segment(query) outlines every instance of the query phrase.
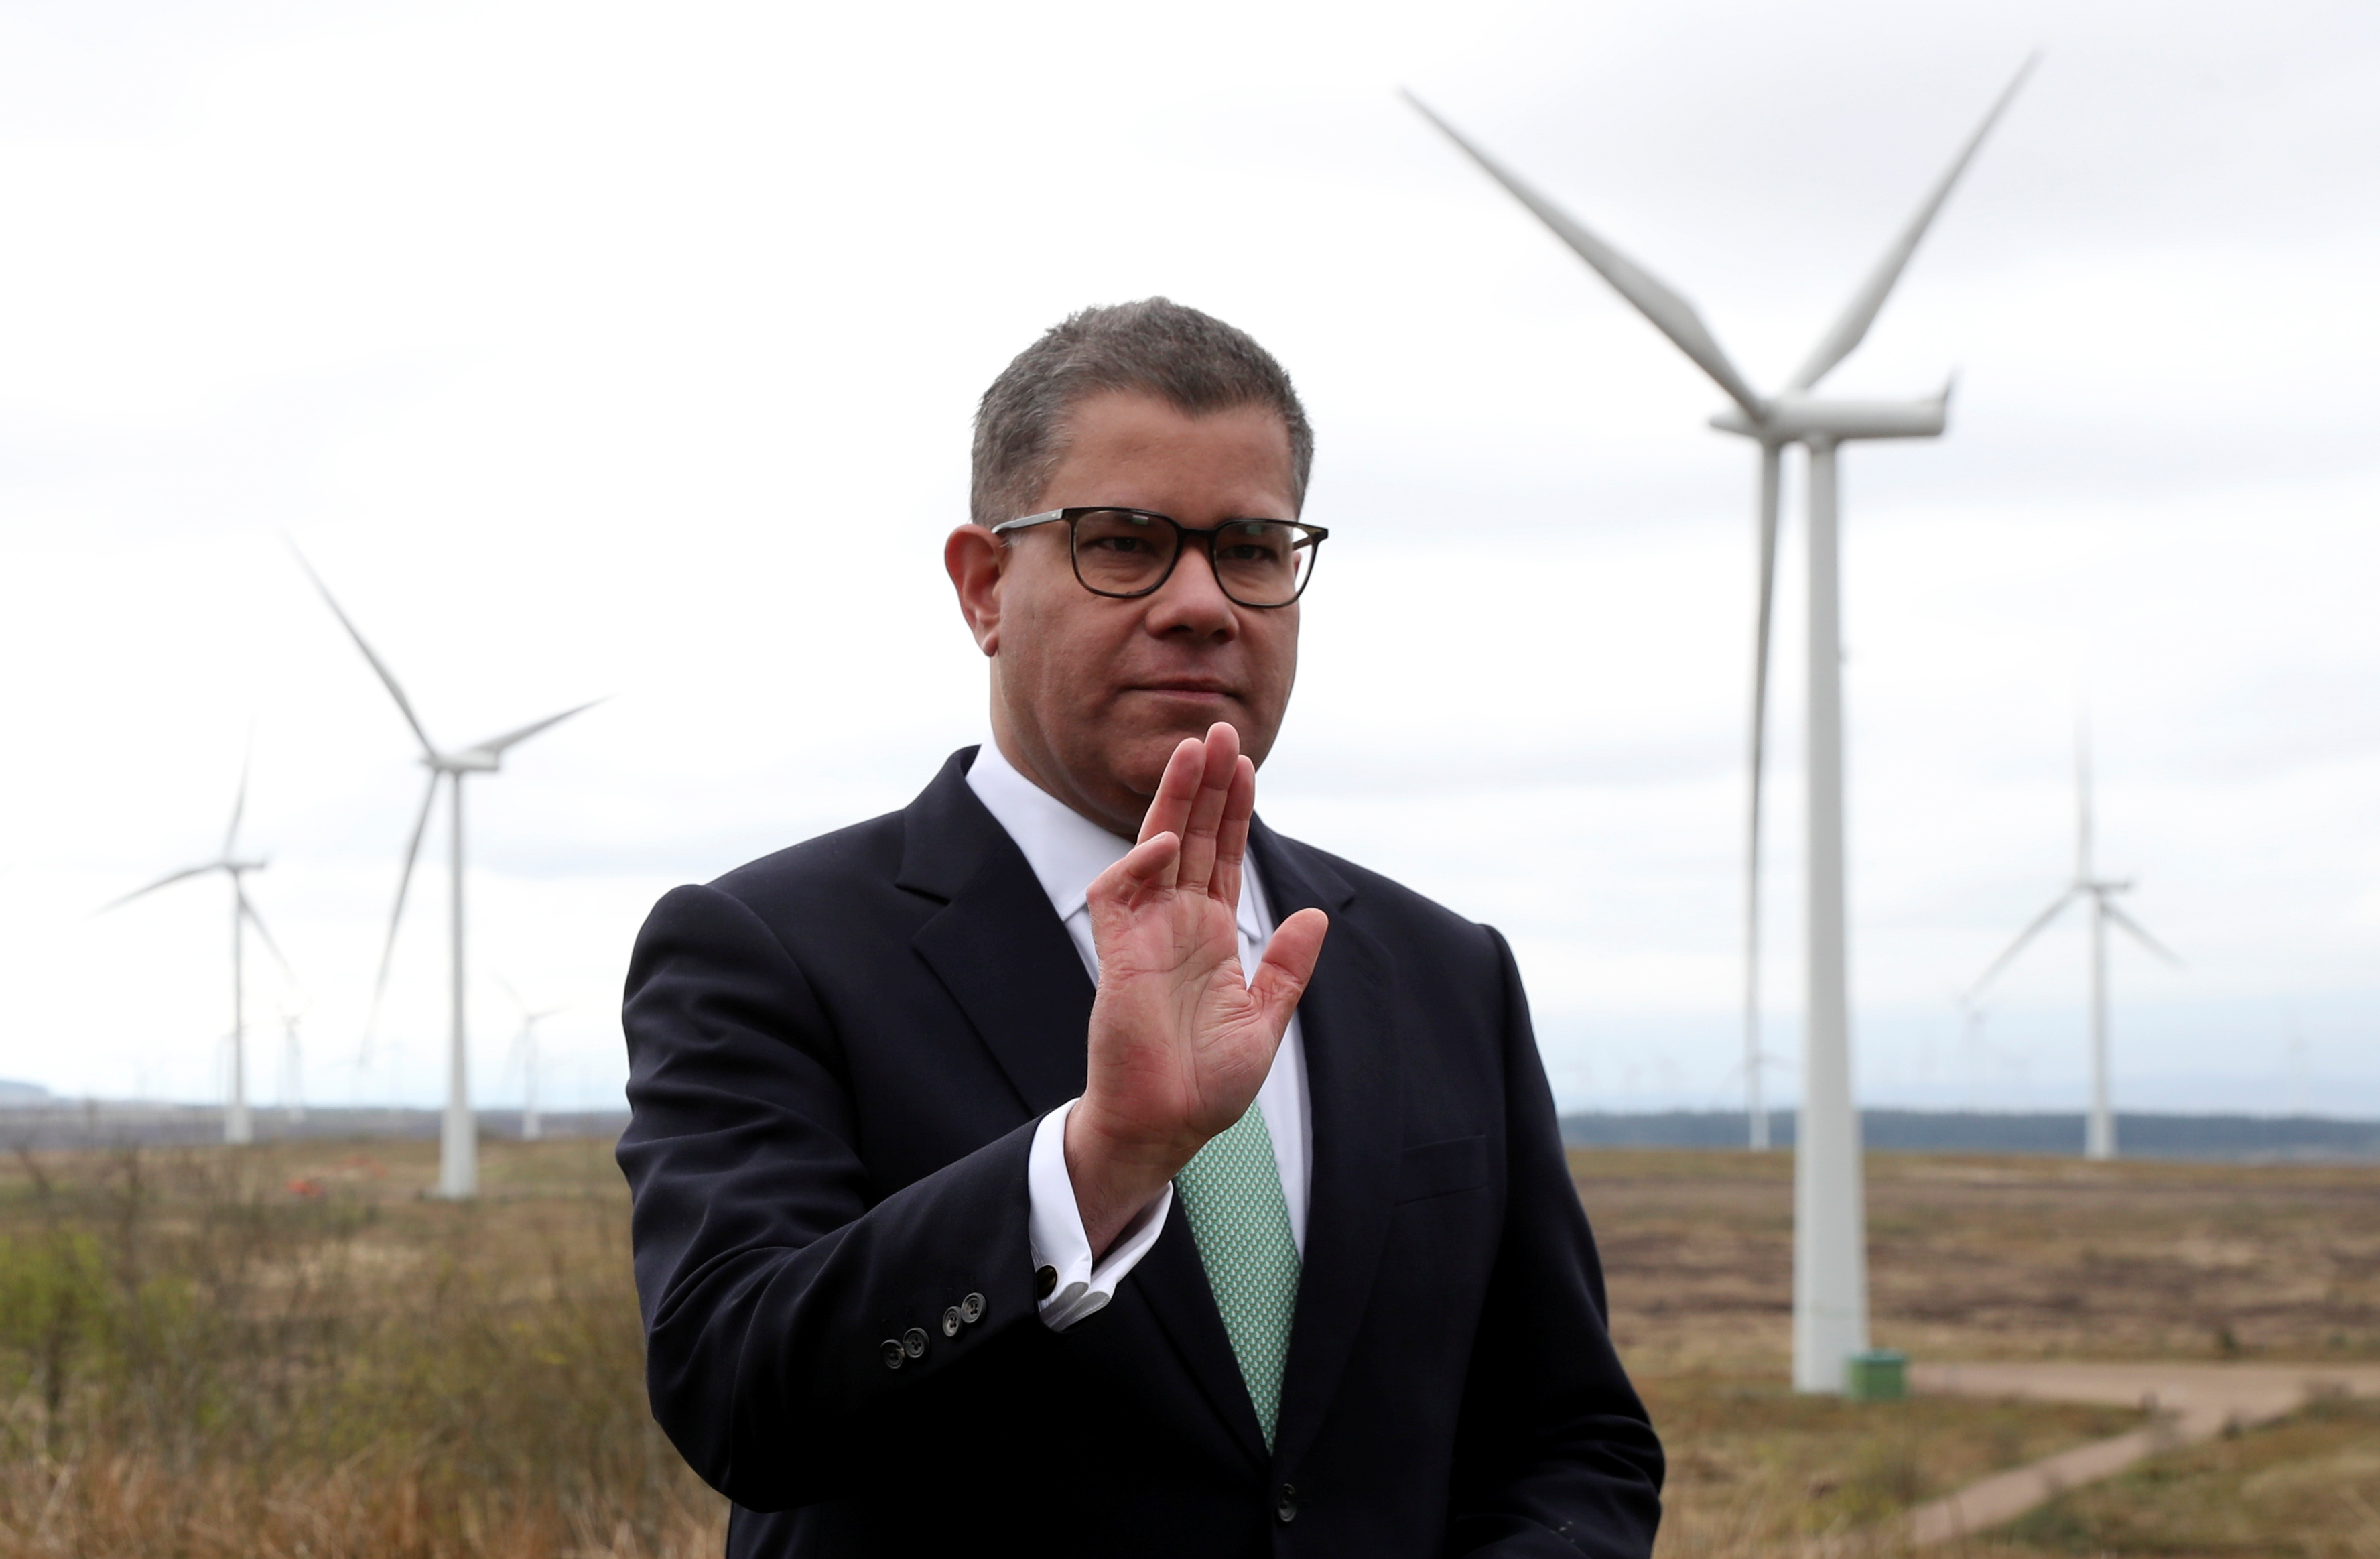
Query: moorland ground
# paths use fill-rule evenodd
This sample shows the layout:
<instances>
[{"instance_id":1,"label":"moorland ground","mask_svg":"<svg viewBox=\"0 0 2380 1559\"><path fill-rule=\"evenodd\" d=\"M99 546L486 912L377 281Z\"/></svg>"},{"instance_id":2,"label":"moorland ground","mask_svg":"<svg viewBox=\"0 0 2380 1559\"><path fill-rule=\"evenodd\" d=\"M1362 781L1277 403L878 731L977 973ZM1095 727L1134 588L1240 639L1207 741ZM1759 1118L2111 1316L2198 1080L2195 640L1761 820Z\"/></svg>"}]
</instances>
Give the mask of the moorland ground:
<instances>
[{"instance_id":1,"label":"moorland ground","mask_svg":"<svg viewBox=\"0 0 2380 1559\"><path fill-rule=\"evenodd\" d=\"M601 1141L487 1144L482 1200L461 1206L429 1200L433 1143L303 1141L251 1149L26 1153L0 1164L0 1555L617 1556L717 1553L723 1513L653 1429L644 1409L620 1179ZM1868 1175L1876 1341L1925 1358L2380 1359L2380 1166L2184 1164L1876 1155ZM1895 1553L1891 1515L1982 1475L2131 1426L2131 1415L2110 1408L1941 1400L1857 1406L1786 1391L1791 1260L1791 1156L1678 1151L1590 1151L1572 1161L1609 1269L1614 1327L1673 1456L1664 1553L1700 1556ZM2380 1555L2380 1410L2345 1401L2181 1454L2053 1504L1969 1553Z\"/></svg>"},{"instance_id":2,"label":"moorland ground","mask_svg":"<svg viewBox=\"0 0 2380 1559\"><path fill-rule=\"evenodd\" d=\"M2380 1361L2380 1165L2133 1162L1876 1153L1868 1158L1867 1196L1874 1341L1922 1359L2161 1359L2353 1362ZM1890 1514L1986 1473L2129 1426L2109 1410L1936 1400L1864 1407L1787 1393L1791 1313L1792 1166L1790 1154L1609 1151L1572 1153L1572 1169L1605 1255L1616 1340L1643 1382L1672 1455L1666 1553L1891 1553ZM2380 1405L2335 1401L2283 1422L2175 1455L2059 1501L1964 1552L1974 1555L2380 1556Z\"/></svg>"}]
</instances>

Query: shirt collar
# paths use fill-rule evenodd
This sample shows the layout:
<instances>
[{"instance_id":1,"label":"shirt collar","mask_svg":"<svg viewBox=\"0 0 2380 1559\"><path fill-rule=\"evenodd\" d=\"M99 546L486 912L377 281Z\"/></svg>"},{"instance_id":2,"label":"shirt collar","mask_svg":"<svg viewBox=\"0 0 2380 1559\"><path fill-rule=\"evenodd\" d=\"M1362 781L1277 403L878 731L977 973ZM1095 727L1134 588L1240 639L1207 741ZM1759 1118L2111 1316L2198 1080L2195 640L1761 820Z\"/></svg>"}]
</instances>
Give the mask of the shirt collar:
<instances>
[{"instance_id":1,"label":"shirt collar","mask_svg":"<svg viewBox=\"0 0 2380 1559\"><path fill-rule=\"evenodd\" d=\"M986 737L966 773L967 785L1021 850L1062 921L1085 909L1089 883L1130 851L1134 844L1080 815L1027 778L1009 761L993 739ZM1252 856L1245 871L1237 920L1242 932L1260 943L1269 934L1269 917Z\"/></svg>"}]
</instances>

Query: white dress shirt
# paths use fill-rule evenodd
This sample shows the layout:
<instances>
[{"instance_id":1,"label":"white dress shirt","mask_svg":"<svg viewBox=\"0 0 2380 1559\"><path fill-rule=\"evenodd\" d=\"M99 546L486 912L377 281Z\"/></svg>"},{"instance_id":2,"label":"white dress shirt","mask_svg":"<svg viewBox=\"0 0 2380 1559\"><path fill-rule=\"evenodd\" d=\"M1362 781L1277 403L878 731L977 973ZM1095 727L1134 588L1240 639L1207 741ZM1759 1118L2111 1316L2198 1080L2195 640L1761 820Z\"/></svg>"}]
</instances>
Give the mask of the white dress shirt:
<instances>
[{"instance_id":1,"label":"white dress shirt","mask_svg":"<svg viewBox=\"0 0 2380 1559\"><path fill-rule=\"evenodd\" d=\"M1169 1184L1095 1263L1064 1159L1062 1129L1075 1100L1045 1115L1036 1132L1028 1161L1029 1240L1034 1265L1056 1269L1058 1284L1038 1307L1044 1323L1062 1331L1099 1309L1160 1236L1173 1197ZM968 771L966 783L1023 853L1076 946L1094 984L1099 969L1087 898L1089 883L1129 851L1133 844L1083 817L1026 779L988 738ZM1311 1164L1309 1101L1301 1031L1293 1015L1269 1073L1257 1094L1281 1175L1293 1241L1304 1255ZM1240 959L1245 972L1257 968L1274 925L1254 856L1247 859L1237 912Z\"/></svg>"}]
</instances>

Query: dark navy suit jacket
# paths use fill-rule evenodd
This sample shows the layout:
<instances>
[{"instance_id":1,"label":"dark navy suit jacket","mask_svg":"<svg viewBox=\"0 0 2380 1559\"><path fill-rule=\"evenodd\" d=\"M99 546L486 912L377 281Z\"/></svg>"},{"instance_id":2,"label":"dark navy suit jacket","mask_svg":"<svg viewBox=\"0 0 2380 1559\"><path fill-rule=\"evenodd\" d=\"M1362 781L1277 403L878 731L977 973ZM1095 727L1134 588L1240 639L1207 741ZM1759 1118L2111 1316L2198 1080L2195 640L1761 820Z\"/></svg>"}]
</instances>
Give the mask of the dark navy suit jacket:
<instances>
[{"instance_id":1,"label":"dark navy suit jacket","mask_svg":"<svg viewBox=\"0 0 2380 1559\"><path fill-rule=\"evenodd\" d=\"M1038 1321L1027 1236L1026 1156L1037 1118L1083 1090L1092 983L1023 855L965 786L966 749L905 810L800 845L661 900L639 936L625 987L632 1122L617 1151L634 1194L634 1252L654 1415L695 1469L732 1499L731 1555L1038 1554L1628 1556L1650 1553L1663 1467L1659 1445L1607 1336L1602 1273L1565 1161L1515 966L1501 938L1375 874L1257 826L1252 842L1276 916L1318 905L1332 922L1301 1013L1313 1118L1309 1224L1275 1446L1268 1452L1185 1223L1177 1215L1107 1309L1060 1334ZM882 1345L917 1327L929 1338L925 1355L888 1369ZM983 1316L946 1338L940 1320L973 1293Z\"/></svg>"}]
</instances>

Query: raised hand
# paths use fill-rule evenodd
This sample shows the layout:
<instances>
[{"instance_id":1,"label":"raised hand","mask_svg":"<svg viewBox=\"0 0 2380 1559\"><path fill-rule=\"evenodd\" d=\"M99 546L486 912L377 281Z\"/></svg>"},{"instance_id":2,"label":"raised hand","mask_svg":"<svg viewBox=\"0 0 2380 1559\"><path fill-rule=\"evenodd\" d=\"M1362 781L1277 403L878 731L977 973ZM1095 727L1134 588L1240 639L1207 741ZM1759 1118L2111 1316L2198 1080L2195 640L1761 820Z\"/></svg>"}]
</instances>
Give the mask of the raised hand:
<instances>
[{"instance_id":1,"label":"raised hand","mask_svg":"<svg viewBox=\"0 0 2380 1559\"><path fill-rule=\"evenodd\" d=\"M1255 773L1231 725L1216 724L1203 740L1186 737L1172 754L1134 850L1092 883L1087 899L1100 976L1091 1020L1087 1090L1066 1123L1065 1157L1092 1249L1100 1252L1204 1144L1236 1122L1254 1100L1315 966L1329 923L1320 910L1303 908L1279 926L1252 980L1238 957L1236 911L1255 792Z\"/></svg>"}]
</instances>

